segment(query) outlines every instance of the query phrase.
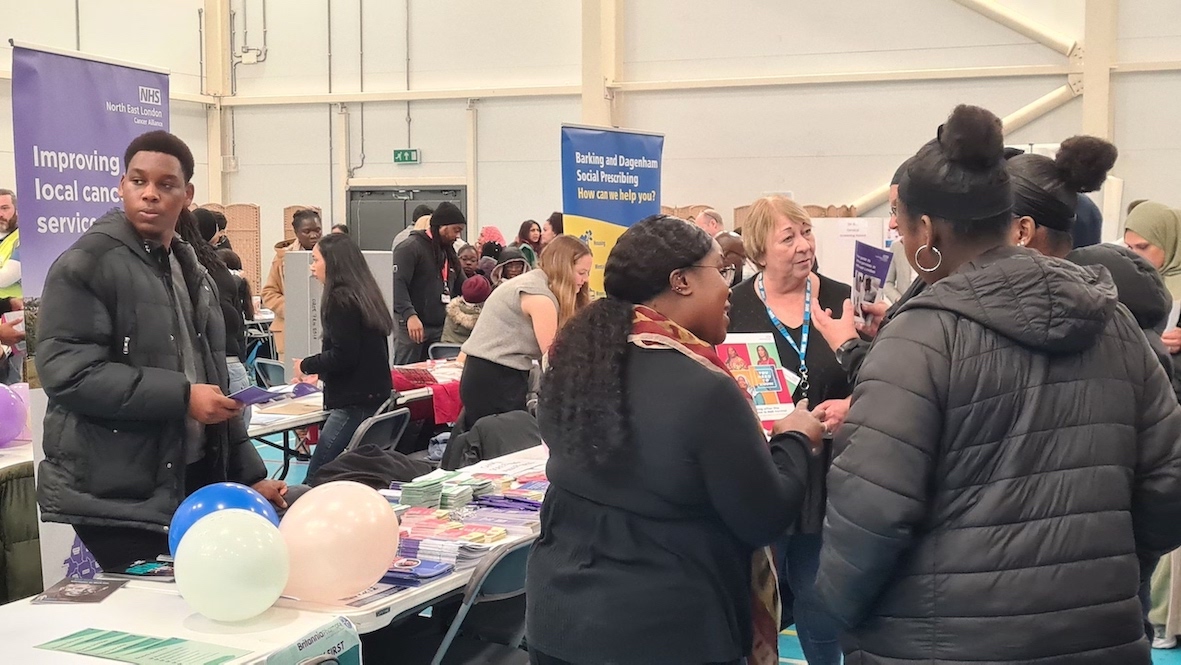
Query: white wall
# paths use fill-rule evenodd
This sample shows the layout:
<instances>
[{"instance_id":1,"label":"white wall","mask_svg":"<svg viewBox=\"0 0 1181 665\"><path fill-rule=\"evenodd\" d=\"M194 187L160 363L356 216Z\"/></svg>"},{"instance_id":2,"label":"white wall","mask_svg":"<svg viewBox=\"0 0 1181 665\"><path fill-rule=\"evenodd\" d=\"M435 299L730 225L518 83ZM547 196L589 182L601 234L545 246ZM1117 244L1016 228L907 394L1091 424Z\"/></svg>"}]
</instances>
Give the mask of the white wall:
<instances>
[{"instance_id":1,"label":"white wall","mask_svg":"<svg viewBox=\"0 0 1181 665\"><path fill-rule=\"evenodd\" d=\"M475 0L410 2L409 81L412 89L482 88L500 85L577 85L580 75L580 3L537 0L494 4ZM267 62L238 67L238 95L252 96L407 89L406 2L363 2L364 29L359 22L361 2L332 1L330 46L327 2L271 2L268 11ZM525 218L541 219L560 207L559 124L581 120L578 98L477 99L478 197L475 203L481 225L496 225L510 236ZM227 176L227 197L233 201L259 203L263 220L262 247L271 247L283 237L282 208L296 204L320 206L329 217L334 196L343 196L340 182L335 193L327 186L332 175L327 107L311 105L236 109L238 172ZM431 178L462 186L467 179L468 101L459 100L411 102L408 139L406 102L364 104L364 143L361 138L361 104L349 104L352 175L358 178ZM261 0L233 0L240 27L243 8L248 15L251 47L261 44ZM393 150L408 147L420 148L423 160L420 165L393 165ZM364 88L359 72L364 53Z\"/></svg>"},{"instance_id":2,"label":"white wall","mask_svg":"<svg viewBox=\"0 0 1181 665\"><path fill-rule=\"evenodd\" d=\"M725 213L770 191L790 191L805 203L846 204L886 182L896 165L928 139L956 102L983 104L1003 116L1064 83L1059 77L618 93L616 105L620 125L665 133L666 166L663 183L665 204L710 203ZM536 0L496 3L479 0L287 0L268 4L267 62L237 67L239 97L326 93L341 92L362 90L360 59L364 54L364 91L406 89L409 48L409 84L413 90L581 84L581 2ZM626 81L676 80L788 74L1066 63L1066 58L949 0L834 0L826 3L737 0L723 5L705 0L646 0L621 3L620 78ZM317 205L329 212L345 186L333 173L330 131L330 107L310 105L239 107L234 113L236 172L225 175L226 202L254 202L262 206L264 266L268 248L282 237L281 209L292 204ZM474 203L479 220L511 234L524 218L540 219L560 206L558 125L582 119L577 96L477 100L478 195ZM367 103L361 142L361 105L349 104L352 175L359 178L434 178L462 185L467 175L468 101L413 102L408 140L405 103ZM1181 93L1181 73L1116 74L1112 88L1116 142L1122 154L1113 174L1125 179L1124 199L1154 197L1181 206L1172 189L1181 165L1181 130L1170 111ZM83 50L172 68L174 90L200 91L196 10L202 1L85 0L81 17ZM1117 61L1181 60L1181 3L1165 0L1119 0ZM17 39L70 48L74 46L74 2L0 0L0 22ZM1004 4L1071 38L1083 38L1085 0L1001 0ZM1080 98L1010 135L1010 142L1053 143L1082 130ZM198 155L197 199L204 202L208 169L203 106L173 101L173 126ZM237 14L239 45L246 27L251 47L262 44L262 0L226 0ZM9 84L0 80L0 186L12 179ZM422 149L421 165L394 166L391 151L408 146ZM331 67L329 63L329 5L331 14Z\"/></svg>"},{"instance_id":3,"label":"white wall","mask_svg":"<svg viewBox=\"0 0 1181 665\"><path fill-rule=\"evenodd\" d=\"M0 0L0 24L4 40L0 52L0 70L11 71L11 50L6 39L72 51L79 42L84 53L170 70L171 91L196 94L201 91L199 32L197 9L203 6L202 0L170 0L164 3L145 0L87 0L79 3L80 15L76 19L72 0L39 0L32 2L17 0ZM208 188L208 150L205 105L170 100L170 130L187 142L197 163L194 181L198 200L203 201ZM11 80L0 80L0 187L11 187L15 179L12 124Z\"/></svg>"}]
</instances>

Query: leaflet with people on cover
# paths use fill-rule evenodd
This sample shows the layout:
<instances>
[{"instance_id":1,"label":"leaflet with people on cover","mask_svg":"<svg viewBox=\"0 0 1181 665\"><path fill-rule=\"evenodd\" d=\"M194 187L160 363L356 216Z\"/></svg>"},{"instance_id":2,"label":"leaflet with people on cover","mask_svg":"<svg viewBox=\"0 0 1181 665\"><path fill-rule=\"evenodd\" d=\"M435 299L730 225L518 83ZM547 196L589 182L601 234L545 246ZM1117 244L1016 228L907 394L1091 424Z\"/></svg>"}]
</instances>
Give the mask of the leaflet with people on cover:
<instances>
[{"instance_id":1,"label":"leaflet with people on cover","mask_svg":"<svg viewBox=\"0 0 1181 665\"><path fill-rule=\"evenodd\" d=\"M718 355L734 376L740 388L750 394L764 429L769 431L775 422L794 411L792 395L800 380L799 376L784 367L779 355L773 333L731 333L717 349Z\"/></svg>"}]
</instances>

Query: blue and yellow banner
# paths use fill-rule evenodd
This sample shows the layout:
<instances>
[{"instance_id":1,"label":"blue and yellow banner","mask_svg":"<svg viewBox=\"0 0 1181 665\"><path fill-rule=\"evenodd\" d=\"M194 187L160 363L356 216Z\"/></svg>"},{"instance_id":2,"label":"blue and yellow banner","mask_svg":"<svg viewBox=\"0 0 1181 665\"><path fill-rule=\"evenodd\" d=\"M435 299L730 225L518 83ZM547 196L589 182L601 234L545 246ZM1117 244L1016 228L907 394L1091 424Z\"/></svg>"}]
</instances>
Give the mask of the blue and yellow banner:
<instances>
[{"instance_id":1,"label":"blue and yellow banner","mask_svg":"<svg viewBox=\"0 0 1181 665\"><path fill-rule=\"evenodd\" d=\"M594 257L594 268L590 283L592 290L598 295L603 295L603 269L613 245L628 227L646 217L660 212L660 181L663 141L662 135L625 130L568 125L562 125L561 145L564 233L579 237L591 247Z\"/></svg>"}]
</instances>

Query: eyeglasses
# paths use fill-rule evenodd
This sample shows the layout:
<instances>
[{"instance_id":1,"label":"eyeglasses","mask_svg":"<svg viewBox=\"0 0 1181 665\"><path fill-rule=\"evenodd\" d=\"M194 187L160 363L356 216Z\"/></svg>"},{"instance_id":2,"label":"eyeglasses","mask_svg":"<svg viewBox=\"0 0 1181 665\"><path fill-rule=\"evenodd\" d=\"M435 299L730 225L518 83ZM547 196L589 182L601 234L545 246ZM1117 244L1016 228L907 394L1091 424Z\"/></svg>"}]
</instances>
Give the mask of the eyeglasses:
<instances>
[{"instance_id":1,"label":"eyeglasses","mask_svg":"<svg viewBox=\"0 0 1181 665\"><path fill-rule=\"evenodd\" d=\"M705 268L718 270L726 282L730 283L737 271L737 267L730 265L720 267L708 265L690 265L685 268Z\"/></svg>"}]
</instances>

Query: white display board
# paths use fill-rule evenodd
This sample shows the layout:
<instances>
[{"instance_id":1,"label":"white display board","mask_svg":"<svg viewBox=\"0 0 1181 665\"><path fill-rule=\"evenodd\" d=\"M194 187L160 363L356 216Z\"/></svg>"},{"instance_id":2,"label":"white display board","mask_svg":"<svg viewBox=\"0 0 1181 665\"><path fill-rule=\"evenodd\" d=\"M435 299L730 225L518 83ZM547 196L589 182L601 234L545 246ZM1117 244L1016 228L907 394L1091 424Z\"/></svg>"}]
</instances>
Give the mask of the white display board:
<instances>
[{"instance_id":1,"label":"white display board","mask_svg":"<svg viewBox=\"0 0 1181 665\"><path fill-rule=\"evenodd\" d=\"M857 218L817 218L812 220L819 271L825 276L846 284L852 284L855 245L858 241L878 247L887 247L888 227L889 218L855 217Z\"/></svg>"}]
</instances>

